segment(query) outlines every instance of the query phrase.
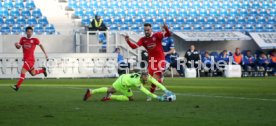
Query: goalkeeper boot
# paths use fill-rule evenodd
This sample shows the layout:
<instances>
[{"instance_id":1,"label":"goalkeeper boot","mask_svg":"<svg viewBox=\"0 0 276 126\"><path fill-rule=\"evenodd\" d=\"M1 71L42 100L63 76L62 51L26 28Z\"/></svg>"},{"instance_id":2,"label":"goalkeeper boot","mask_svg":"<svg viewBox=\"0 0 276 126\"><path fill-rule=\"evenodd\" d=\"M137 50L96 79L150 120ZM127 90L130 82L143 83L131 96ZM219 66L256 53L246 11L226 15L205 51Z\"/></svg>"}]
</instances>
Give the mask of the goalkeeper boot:
<instances>
[{"instance_id":1,"label":"goalkeeper boot","mask_svg":"<svg viewBox=\"0 0 276 126\"><path fill-rule=\"evenodd\" d=\"M88 88L83 98L83 101L87 101L89 97L93 96L92 95L90 92L90 88L89 90Z\"/></svg>"}]
</instances>

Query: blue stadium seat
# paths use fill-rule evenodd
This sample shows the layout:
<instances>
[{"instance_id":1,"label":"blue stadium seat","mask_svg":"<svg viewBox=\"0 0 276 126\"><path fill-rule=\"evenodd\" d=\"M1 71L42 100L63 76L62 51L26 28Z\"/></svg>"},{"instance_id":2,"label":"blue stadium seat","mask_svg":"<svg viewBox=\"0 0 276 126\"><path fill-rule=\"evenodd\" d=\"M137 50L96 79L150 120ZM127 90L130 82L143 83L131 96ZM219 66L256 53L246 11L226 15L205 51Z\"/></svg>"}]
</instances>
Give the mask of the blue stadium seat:
<instances>
[{"instance_id":1,"label":"blue stadium seat","mask_svg":"<svg viewBox=\"0 0 276 126\"><path fill-rule=\"evenodd\" d=\"M106 25L111 24L112 24L112 19L110 17L106 16L104 18L103 16L103 21Z\"/></svg>"},{"instance_id":2,"label":"blue stadium seat","mask_svg":"<svg viewBox=\"0 0 276 126\"><path fill-rule=\"evenodd\" d=\"M162 17L161 16L157 16L155 19L155 23L160 24L164 23L164 21Z\"/></svg>"},{"instance_id":3,"label":"blue stadium seat","mask_svg":"<svg viewBox=\"0 0 276 126\"><path fill-rule=\"evenodd\" d=\"M1 8L0 13L0 17L7 17L9 14L7 9L5 8Z\"/></svg>"},{"instance_id":4,"label":"blue stadium seat","mask_svg":"<svg viewBox=\"0 0 276 126\"><path fill-rule=\"evenodd\" d=\"M36 34L40 34L44 33L44 30L42 25L38 24L37 23L34 27L34 31Z\"/></svg>"},{"instance_id":5,"label":"blue stadium seat","mask_svg":"<svg viewBox=\"0 0 276 126\"><path fill-rule=\"evenodd\" d=\"M44 16L40 17L38 20L38 24L42 24L40 25L46 26L48 23L48 21L46 17Z\"/></svg>"},{"instance_id":6,"label":"blue stadium seat","mask_svg":"<svg viewBox=\"0 0 276 126\"><path fill-rule=\"evenodd\" d=\"M79 18L84 16L84 12L81 8L77 8L75 11L74 15Z\"/></svg>"},{"instance_id":7,"label":"blue stadium seat","mask_svg":"<svg viewBox=\"0 0 276 126\"><path fill-rule=\"evenodd\" d=\"M33 0L27 0L26 3L25 7L29 9L34 9L35 8L35 4Z\"/></svg>"},{"instance_id":8,"label":"blue stadium seat","mask_svg":"<svg viewBox=\"0 0 276 126\"><path fill-rule=\"evenodd\" d=\"M256 20L254 16L250 16L248 17L247 18L247 23L252 24L256 23Z\"/></svg>"},{"instance_id":9,"label":"blue stadium seat","mask_svg":"<svg viewBox=\"0 0 276 126\"><path fill-rule=\"evenodd\" d=\"M120 27L120 31L128 31L129 29L128 25L126 24L122 24Z\"/></svg>"},{"instance_id":10,"label":"blue stadium seat","mask_svg":"<svg viewBox=\"0 0 276 126\"><path fill-rule=\"evenodd\" d=\"M115 11L113 9L109 8L109 10L108 8L105 14L105 16L114 16L115 15Z\"/></svg>"},{"instance_id":11,"label":"blue stadium seat","mask_svg":"<svg viewBox=\"0 0 276 126\"><path fill-rule=\"evenodd\" d=\"M230 6L228 5L230 5L229 1L223 1L221 7L224 8L229 8Z\"/></svg>"},{"instance_id":12,"label":"blue stadium seat","mask_svg":"<svg viewBox=\"0 0 276 126\"><path fill-rule=\"evenodd\" d=\"M12 9L13 7L13 5L12 0L5 0L4 3L3 7L5 7L7 9Z\"/></svg>"},{"instance_id":13,"label":"blue stadium seat","mask_svg":"<svg viewBox=\"0 0 276 126\"><path fill-rule=\"evenodd\" d=\"M165 20L166 24L173 24L174 22L174 18L170 16L168 16Z\"/></svg>"},{"instance_id":14,"label":"blue stadium seat","mask_svg":"<svg viewBox=\"0 0 276 126\"><path fill-rule=\"evenodd\" d=\"M249 8L250 6L250 5L249 1L244 0L246 1L241 1L242 3L242 8Z\"/></svg>"},{"instance_id":15,"label":"blue stadium seat","mask_svg":"<svg viewBox=\"0 0 276 126\"><path fill-rule=\"evenodd\" d=\"M122 24L122 20L121 17L114 17L113 22L115 24Z\"/></svg>"},{"instance_id":16,"label":"blue stadium seat","mask_svg":"<svg viewBox=\"0 0 276 126\"><path fill-rule=\"evenodd\" d=\"M112 31L117 31L118 30L118 26L116 24L112 24L111 26L110 24L109 30Z\"/></svg>"},{"instance_id":17,"label":"blue stadium seat","mask_svg":"<svg viewBox=\"0 0 276 126\"><path fill-rule=\"evenodd\" d=\"M1 33L4 34L10 34L11 31L10 26L6 24L2 24L1 29Z\"/></svg>"},{"instance_id":18,"label":"blue stadium seat","mask_svg":"<svg viewBox=\"0 0 276 126\"><path fill-rule=\"evenodd\" d=\"M265 26L265 31L268 32L275 32L275 28L272 24L268 24L266 25Z\"/></svg>"},{"instance_id":19,"label":"blue stadium seat","mask_svg":"<svg viewBox=\"0 0 276 126\"><path fill-rule=\"evenodd\" d=\"M76 9L77 7L77 3L76 5L75 0L69 0L68 3L68 8L72 9Z\"/></svg>"},{"instance_id":20,"label":"blue stadium seat","mask_svg":"<svg viewBox=\"0 0 276 126\"><path fill-rule=\"evenodd\" d=\"M193 31L202 31L202 26L199 24L195 24L193 27Z\"/></svg>"},{"instance_id":21,"label":"blue stadium seat","mask_svg":"<svg viewBox=\"0 0 276 126\"><path fill-rule=\"evenodd\" d=\"M21 0L16 0L15 5L16 8L19 9L23 9L24 7L23 1Z\"/></svg>"},{"instance_id":22,"label":"blue stadium seat","mask_svg":"<svg viewBox=\"0 0 276 126\"><path fill-rule=\"evenodd\" d=\"M233 25L231 24L225 24L224 29L226 31L233 31Z\"/></svg>"},{"instance_id":23,"label":"blue stadium seat","mask_svg":"<svg viewBox=\"0 0 276 126\"><path fill-rule=\"evenodd\" d=\"M37 8L35 8L32 12L32 16L33 16L37 18L41 17L42 15L41 10Z\"/></svg>"},{"instance_id":24,"label":"blue stadium seat","mask_svg":"<svg viewBox=\"0 0 276 126\"><path fill-rule=\"evenodd\" d=\"M24 32L20 25L18 24L14 24L16 25L13 25L12 29L12 33L15 34L19 34Z\"/></svg>"},{"instance_id":25,"label":"blue stadium seat","mask_svg":"<svg viewBox=\"0 0 276 126\"><path fill-rule=\"evenodd\" d=\"M264 16L265 16L269 15L267 11L267 9L260 9L259 12L260 10L259 15Z\"/></svg>"},{"instance_id":26,"label":"blue stadium seat","mask_svg":"<svg viewBox=\"0 0 276 126\"><path fill-rule=\"evenodd\" d=\"M205 24L203 27L204 31L212 31L213 29L212 25L208 24Z\"/></svg>"},{"instance_id":27,"label":"blue stadium seat","mask_svg":"<svg viewBox=\"0 0 276 126\"><path fill-rule=\"evenodd\" d=\"M254 30L254 29L253 25L249 24L248 24L246 25L245 26L245 31L248 32L253 32Z\"/></svg>"},{"instance_id":28,"label":"blue stadium seat","mask_svg":"<svg viewBox=\"0 0 276 126\"><path fill-rule=\"evenodd\" d=\"M142 24L143 22L143 18L140 16L136 16L134 20L134 22L138 24Z\"/></svg>"},{"instance_id":29,"label":"blue stadium seat","mask_svg":"<svg viewBox=\"0 0 276 126\"><path fill-rule=\"evenodd\" d=\"M146 15L146 10L142 8L141 8L139 9L138 10L137 15L143 16Z\"/></svg>"},{"instance_id":30,"label":"blue stadium seat","mask_svg":"<svg viewBox=\"0 0 276 126\"><path fill-rule=\"evenodd\" d=\"M249 9L249 15L254 16L258 15L258 11L259 10L255 9L251 8L253 9Z\"/></svg>"},{"instance_id":31,"label":"blue stadium seat","mask_svg":"<svg viewBox=\"0 0 276 126\"><path fill-rule=\"evenodd\" d=\"M16 17L20 16L20 13L18 9L17 8L13 8L10 13L10 16L15 17Z\"/></svg>"},{"instance_id":32,"label":"blue stadium seat","mask_svg":"<svg viewBox=\"0 0 276 126\"><path fill-rule=\"evenodd\" d=\"M155 25L152 25L152 30L155 32L161 31L161 27L157 24L153 24Z\"/></svg>"},{"instance_id":33,"label":"blue stadium seat","mask_svg":"<svg viewBox=\"0 0 276 126\"><path fill-rule=\"evenodd\" d=\"M251 8L259 8L260 6L260 1L253 1L251 5Z\"/></svg>"},{"instance_id":34,"label":"blue stadium seat","mask_svg":"<svg viewBox=\"0 0 276 126\"><path fill-rule=\"evenodd\" d=\"M133 19L130 17L128 16L124 18L124 23L127 24L132 24L133 23Z\"/></svg>"},{"instance_id":35,"label":"blue stadium seat","mask_svg":"<svg viewBox=\"0 0 276 126\"><path fill-rule=\"evenodd\" d=\"M201 16L200 16L196 18L196 23L199 24L204 24L205 22L205 18Z\"/></svg>"},{"instance_id":36,"label":"blue stadium seat","mask_svg":"<svg viewBox=\"0 0 276 126\"><path fill-rule=\"evenodd\" d=\"M148 11L148 15L151 16L156 16L158 14L156 9L150 8Z\"/></svg>"},{"instance_id":37,"label":"blue stadium seat","mask_svg":"<svg viewBox=\"0 0 276 126\"><path fill-rule=\"evenodd\" d=\"M88 1L82 0L81 0L79 4L79 8L84 9L89 8L87 2Z\"/></svg>"},{"instance_id":38,"label":"blue stadium seat","mask_svg":"<svg viewBox=\"0 0 276 126\"><path fill-rule=\"evenodd\" d=\"M276 20L274 16L271 16L267 17L267 23L270 24L275 24L276 22Z\"/></svg>"},{"instance_id":39,"label":"blue stadium seat","mask_svg":"<svg viewBox=\"0 0 276 126\"><path fill-rule=\"evenodd\" d=\"M189 16L197 16L197 10L193 8L191 9L189 9L188 13L189 11Z\"/></svg>"},{"instance_id":40,"label":"blue stadium seat","mask_svg":"<svg viewBox=\"0 0 276 126\"><path fill-rule=\"evenodd\" d=\"M129 10L128 8L127 15L130 16L135 16L136 14L135 9L130 8Z\"/></svg>"},{"instance_id":41,"label":"blue stadium seat","mask_svg":"<svg viewBox=\"0 0 276 126\"><path fill-rule=\"evenodd\" d=\"M21 12L21 16L26 17L32 16L31 15L30 10L26 8L24 8Z\"/></svg>"},{"instance_id":42,"label":"blue stadium seat","mask_svg":"<svg viewBox=\"0 0 276 126\"><path fill-rule=\"evenodd\" d=\"M232 1L232 6L230 7L236 9L241 8L241 6L240 1Z\"/></svg>"},{"instance_id":43,"label":"blue stadium seat","mask_svg":"<svg viewBox=\"0 0 276 126\"><path fill-rule=\"evenodd\" d=\"M203 7L201 8L208 9L211 7L211 1L203 1L202 3Z\"/></svg>"},{"instance_id":44,"label":"blue stadium seat","mask_svg":"<svg viewBox=\"0 0 276 126\"><path fill-rule=\"evenodd\" d=\"M208 16L206 20L207 22L207 23L211 24L215 24L216 21L214 17L213 16L209 16L209 18Z\"/></svg>"},{"instance_id":45,"label":"blue stadium seat","mask_svg":"<svg viewBox=\"0 0 276 126\"><path fill-rule=\"evenodd\" d=\"M233 16L229 16L227 19L227 23L230 24L235 24L236 22L236 18Z\"/></svg>"},{"instance_id":46,"label":"blue stadium seat","mask_svg":"<svg viewBox=\"0 0 276 126\"><path fill-rule=\"evenodd\" d=\"M173 25L173 30L174 32L181 31L182 31L181 25L177 24Z\"/></svg>"},{"instance_id":47,"label":"blue stadium seat","mask_svg":"<svg viewBox=\"0 0 276 126\"><path fill-rule=\"evenodd\" d=\"M264 24L257 24L255 27L255 31L258 32L262 32L264 30L263 25Z\"/></svg>"},{"instance_id":48,"label":"blue stadium seat","mask_svg":"<svg viewBox=\"0 0 276 126\"><path fill-rule=\"evenodd\" d=\"M179 16L185 17L188 16L189 12L185 9L181 8L179 10Z\"/></svg>"},{"instance_id":49,"label":"blue stadium seat","mask_svg":"<svg viewBox=\"0 0 276 126\"><path fill-rule=\"evenodd\" d=\"M147 16L146 18L145 16L145 23L149 23L152 24L153 22L153 21L152 17Z\"/></svg>"},{"instance_id":50,"label":"blue stadium seat","mask_svg":"<svg viewBox=\"0 0 276 126\"><path fill-rule=\"evenodd\" d=\"M139 26L135 24L131 26L131 30L135 32L140 32L141 30Z\"/></svg>"},{"instance_id":51,"label":"blue stadium seat","mask_svg":"<svg viewBox=\"0 0 276 126\"><path fill-rule=\"evenodd\" d=\"M187 16L186 23L187 24L194 24L195 22L195 21L194 17L189 16L188 18Z\"/></svg>"},{"instance_id":52,"label":"blue stadium seat","mask_svg":"<svg viewBox=\"0 0 276 126\"><path fill-rule=\"evenodd\" d=\"M244 28L242 24L235 24L234 31L236 31L243 32L244 30Z\"/></svg>"},{"instance_id":53,"label":"blue stadium seat","mask_svg":"<svg viewBox=\"0 0 276 126\"><path fill-rule=\"evenodd\" d=\"M227 9L222 8L220 9L219 10L219 15L222 16L227 16L228 14L228 13Z\"/></svg>"},{"instance_id":54,"label":"blue stadium seat","mask_svg":"<svg viewBox=\"0 0 276 126\"><path fill-rule=\"evenodd\" d=\"M180 17L176 17L176 23L180 24L184 24L184 20L183 17L179 16Z\"/></svg>"},{"instance_id":55,"label":"blue stadium seat","mask_svg":"<svg viewBox=\"0 0 276 126\"><path fill-rule=\"evenodd\" d=\"M219 7L220 9L220 2L218 1L213 1L212 4L212 8L218 9Z\"/></svg>"},{"instance_id":56,"label":"blue stadium seat","mask_svg":"<svg viewBox=\"0 0 276 126\"><path fill-rule=\"evenodd\" d=\"M126 11L120 8L116 9L116 15L121 16L125 16L126 15Z\"/></svg>"},{"instance_id":57,"label":"blue stadium seat","mask_svg":"<svg viewBox=\"0 0 276 126\"><path fill-rule=\"evenodd\" d=\"M188 24L185 24L183 28L184 31L191 31L192 30L192 26Z\"/></svg>"},{"instance_id":58,"label":"blue stadium seat","mask_svg":"<svg viewBox=\"0 0 276 126\"><path fill-rule=\"evenodd\" d=\"M21 16L20 15L17 19L16 23L22 26L26 24L26 20L25 17Z\"/></svg>"},{"instance_id":59,"label":"blue stadium seat","mask_svg":"<svg viewBox=\"0 0 276 126\"><path fill-rule=\"evenodd\" d=\"M238 15L238 12L236 8L233 8L229 10L229 14L230 16L234 16Z\"/></svg>"},{"instance_id":60,"label":"blue stadium seat","mask_svg":"<svg viewBox=\"0 0 276 126\"><path fill-rule=\"evenodd\" d=\"M84 16L83 18L82 16L82 21L81 22L82 26L84 26L88 27L90 25L91 21L90 22L90 17L86 16Z\"/></svg>"},{"instance_id":61,"label":"blue stadium seat","mask_svg":"<svg viewBox=\"0 0 276 126\"><path fill-rule=\"evenodd\" d=\"M14 17L10 16L8 16L7 18L6 16L5 24L10 25L11 25L15 24Z\"/></svg>"},{"instance_id":62,"label":"blue stadium seat","mask_svg":"<svg viewBox=\"0 0 276 126\"><path fill-rule=\"evenodd\" d=\"M246 20L244 17L245 16L241 16L237 17L237 22L240 24L245 24Z\"/></svg>"},{"instance_id":63,"label":"blue stadium seat","mask_svg":"<svg viewBox=\"0 0 276 126\"><path fill-rule=\"evenodd\" d=\"M216 23L221 24L225 24L226 22L226 21L225 17L221 16L219 17L217 17Z\"/></svg>"},{"instance_id":64,"label":"blue stadium seat","mask_svg":"<svg viewBox=\"0 0 276 126\"><path fill-rule=\"evenodd\" d=\"M189 8L189 2L187 1L183 1L182 4L182 8L187 8L185 9Z\"/></svg>"},{"instance_id":65,"label":"blue stadium seat","mask_svg":"<svg viewBox=\"0 0 276 126\"><path fill-rule=\"evenodd\" d=\"M3 18L0 18L0 24L4 24L4 22Z\"/></svg>"},{"instance_id":66,"label":"blue stadium seat","mask_svg":"<svg viewBox=\"0 0 276 126\"><path fill-rule=\"evenodd\" d=\"M266 8L266 9L270 7L269 2L270 1L262 1L262 8Z\"/></svg>"},{"instance_id":67,"label":"blue stadium seat","mask_svg":"<svg viewBox=\"0 0 276 126\"><path fill-rule=\"evenodd\" d=\"M214 30L217 31L222 31L223 30L223 26L221 24L217 24L214 26Z\"/></svg>"},{"instance_id":68,"label":"blue stadium seat","mask_svg":"<svg viewBox=\"0 0 276 126\"><path fill-rule=\"evenodd\" d=\"M179 14L177 12L176 9L168 9L167 12L168 12L167 15L170 16L175 16Z\"/></svg>"},{"instance_id":69,"label":"blue stadium seat","mask_svg":"<svg viewBox=\"0 0 276 126\"><path fill-rule=\"evenodd\" d=\"M243 8L241 9L239 9L239 16L247 16L248 14L248 10Z\"/></svg>"},{"instance_id":70,"label":"blue stadium seat","mask_svg":"<svg viewBox=\"0 0 276 126\"><path fill-rule=\"evenodd\" d=\"M272 8L274 9L270 9L269 11L269 15L272 16L276 16L276 9ZM275 7L275 6L274 5L274 7Z\"/></svg>"},{"instance_id":71,"label":"blue stadium seat","mask_svg":"<svg viewBox=\"0 0 276 126\"><path fill-rule=\"evenodd\" d=\"M32 16L28 18L27 23L28 24L32 26L36 25L37 23L37 21L35 17Z\"/></svg>"},{"instance_id":72,"label":"blue stadium seat","mask_svg":"<svg viewBox=\"0 0 276 126\"><path fill-rule=\"evenodd\" d=\"M257 18L256 22L259 23L263 24L266 23L266 18L262 16L261 16L257 17Z\"/></svg>"},{"instance_id":73,"label":"blue stadium seat","mask_svg":"<svg viewBox=\"0 0 276 126\"><path fill-rule=\"evenodd\" d=\"M48 34L54 34L55 33L55 29L53 25L52 24L48 24L45 28L45 32Z\"/></svg>"}]
</instances>

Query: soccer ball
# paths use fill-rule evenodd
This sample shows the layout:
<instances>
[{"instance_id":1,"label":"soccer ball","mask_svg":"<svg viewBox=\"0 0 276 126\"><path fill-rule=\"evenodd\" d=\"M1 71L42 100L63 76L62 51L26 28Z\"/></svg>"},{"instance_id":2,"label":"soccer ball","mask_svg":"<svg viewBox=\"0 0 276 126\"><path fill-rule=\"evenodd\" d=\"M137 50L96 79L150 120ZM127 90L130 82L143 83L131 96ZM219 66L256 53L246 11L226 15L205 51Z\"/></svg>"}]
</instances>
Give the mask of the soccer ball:
<instances>
[{"instance_id":1,"label":"soccer ball","mask_svg":"<svg viewBox=\"0 0 276 126\"><path fill-rule=\"evenodd\" d=\"M176 101L176 95L172 93L168 94L164 94L163 96L165 101L171 102Z\"/></svg>"}]
</instances>

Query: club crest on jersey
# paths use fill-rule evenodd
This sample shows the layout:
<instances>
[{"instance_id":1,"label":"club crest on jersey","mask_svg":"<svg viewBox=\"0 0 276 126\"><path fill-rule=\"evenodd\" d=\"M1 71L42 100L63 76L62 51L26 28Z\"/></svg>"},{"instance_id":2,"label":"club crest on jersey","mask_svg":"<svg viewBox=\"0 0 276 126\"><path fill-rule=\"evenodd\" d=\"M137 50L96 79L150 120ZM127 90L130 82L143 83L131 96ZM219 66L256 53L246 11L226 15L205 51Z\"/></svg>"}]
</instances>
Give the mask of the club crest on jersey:
<instances>
[{"instance_id":1,"label":"club crest on jersey","mask_svg":"<svg viewBox=\"0 0 276 126\"><path fill-rule=\"evenodd\" d=\"M31 40L30 43L33 43L33 40Z\"/></svg>"},{"instance_id":2,"label":"club crest on jersey","mask_svg":"<svg viewBox=\"0 0 276 126\"><path fill-rule=\"evenodd\" d=\"M149 49L153 49L157 46L156 45L155 43L151 43L147 45L147 48Z\"/></svg>"},{"instance_id":3,"label":"club crest on jersey","mask_svg":"<svg viewBox=\"0 0 276 126\"><path fill-rule=\"evenodd\" d=\"M154 37L151 39L154 41L156 41L156 38Z\"/></svg>"}]
</instances>

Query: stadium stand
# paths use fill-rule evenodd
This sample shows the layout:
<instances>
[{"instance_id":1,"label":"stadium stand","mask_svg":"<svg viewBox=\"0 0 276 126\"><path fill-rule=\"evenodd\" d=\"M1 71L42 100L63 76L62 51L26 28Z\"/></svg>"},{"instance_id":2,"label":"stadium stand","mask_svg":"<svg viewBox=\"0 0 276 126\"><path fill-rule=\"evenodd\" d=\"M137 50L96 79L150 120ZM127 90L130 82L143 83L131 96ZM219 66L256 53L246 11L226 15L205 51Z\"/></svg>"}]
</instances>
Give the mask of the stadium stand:
<instances>
[{"instance_id":1,"label":"stadium stand","mask_svg":"<svg viewBox=\"0 0 276 126\"><path fill-rule=\"evenodd\" d=\"M36 34L53 34L55 33L55 29L53 26L50 31L46 30L49 23L47 20L47 17L44 16L39 8L36 8L35 3L33 0L2 0L0 4L0 34L6 35L13 34L22 34L23 29L27 26L31 26L35 28L35 32L37 32Z\"/></svg>"},{"instance_id":2,"label":"stadium stand","mask_svg":"<svg viewBox=\"0 0 276 126\"><path fill-rule=\"evenodd\" d=\"M177 24L181 26L173 31L184 31L186 23L191 24L191 31L198 31L199 29L203 31L216 31L218 23L222 25L222 29L226 31L236 31L249 32L253 31L256 32L260 32L275 31L275 18L276 14L275 1L267 0L240 0L236 1L228 0L223 1L215 0L208 0L204 1L196 0L191 1L191 0L184 1L180 0L172 1L161 0L157 1L138 1L128 0L124 1L98 0L68 0L68 9L75 10L74 15L79 18L83 20L87 20L87 16L91 18L96 14L105 17L114 18L112 17L120 18L124 17L127 18L131 18L142 17L142 21L134 20L132 24L128 25L131 30L132 25L135 25L146 22L160 25L165 22L168 24ZM115 23L120 28L120 23L115 18L108 26L108 27ZM203 27L199 28L200 24L208 24L207 27ZM266 30L268 26L266 24L272 24L274 25L268 28L271 30ZM236 29L233 24L240 26ZM265 24L263 25L257 25L255 24Z\"/></svg>"}]
</instances>

